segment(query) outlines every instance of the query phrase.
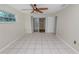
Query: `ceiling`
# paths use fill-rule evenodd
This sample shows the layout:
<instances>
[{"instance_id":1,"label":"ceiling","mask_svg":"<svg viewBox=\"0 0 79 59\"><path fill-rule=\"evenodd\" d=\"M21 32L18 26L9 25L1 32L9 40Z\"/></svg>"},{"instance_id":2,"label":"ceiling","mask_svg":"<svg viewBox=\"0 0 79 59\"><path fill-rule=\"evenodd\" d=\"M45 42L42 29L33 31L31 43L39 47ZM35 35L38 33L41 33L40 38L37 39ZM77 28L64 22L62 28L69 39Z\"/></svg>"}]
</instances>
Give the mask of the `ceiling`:
<instances>
[{"instance_id":1,"label":"ceiling","mask_svg":"<svg viewBox=\"0 0 79 59\"><path fill-rule=\"evenodd\" d=\"M45 7L49 9L47 10L42 11L46 14L50 13L54 13L62 9L63 9L63 7L67 6L63 4L37 4L37 7ZM29 5L31 4L10 4L10 6L24 13L31 12L32 10L31 11L32 7ZM26 9L28 10L23 10Z\"/></svg>"}]
</instances>

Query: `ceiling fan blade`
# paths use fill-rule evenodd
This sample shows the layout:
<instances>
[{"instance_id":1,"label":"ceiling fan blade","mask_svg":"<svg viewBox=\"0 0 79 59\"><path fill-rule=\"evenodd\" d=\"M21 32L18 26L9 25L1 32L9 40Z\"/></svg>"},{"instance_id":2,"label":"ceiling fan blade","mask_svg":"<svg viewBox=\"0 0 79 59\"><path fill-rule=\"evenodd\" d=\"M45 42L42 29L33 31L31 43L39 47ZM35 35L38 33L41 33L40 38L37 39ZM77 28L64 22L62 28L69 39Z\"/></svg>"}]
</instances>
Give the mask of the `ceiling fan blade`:
<instances>
[{"instance_id":1,"label":"ceiling fan blade","mask_svg":"<svg viewBox=\"0 0 79 59\"><path fill-rule=\"evenodd\" d=\"M44 13L38 9L37 9L35 11L40 13Z\"/></svg>"},{"instance_id":2,"label":"ceiling fan blade","mask_svg":"<svg viewBox=\"0 0 79 59\"><path fill-rule=\"evenodd\" d=\"M48 8L37 8L40 10L48 10Z\"/></svg>"},{"instance_id":3,"label":"ceiling fan blade","mask_svg":"<svg viewBox=\"0 0 79 59\"><path fill-rule=\"evenodd\" d=\"M38 12L40 13L44 13L43 12L39 10Z\"/></svg>"},{"instance_id":4,"label":"ceiling fan blade","mask_svg":"<svg viewBox=\"0 0 79 59\"><path fill-rule=\"evenodd\" d=\"M34 9L33 11L30 13L34 13Z\"/></svg>"},{"instance_id":5,"label":"ceiling fan blade","mask_svg":"<svg viewBox=\"0 0 79 59\"><path fill-rule=\"evenodd\" d=\"M35 10L34 4L31 4L31 6L33 10L31 13L33 13Z\"/></svg>"},{"instance_id":6,"label":"ceiling fan blade","mask_svg":"<svg viewBox=\"0 0 79 59\"><path fill-rule=\"evenodd\" d=\"M31 6L34 10L34 5L32 4L31 5Z\"/></svg>"}]
</instances>

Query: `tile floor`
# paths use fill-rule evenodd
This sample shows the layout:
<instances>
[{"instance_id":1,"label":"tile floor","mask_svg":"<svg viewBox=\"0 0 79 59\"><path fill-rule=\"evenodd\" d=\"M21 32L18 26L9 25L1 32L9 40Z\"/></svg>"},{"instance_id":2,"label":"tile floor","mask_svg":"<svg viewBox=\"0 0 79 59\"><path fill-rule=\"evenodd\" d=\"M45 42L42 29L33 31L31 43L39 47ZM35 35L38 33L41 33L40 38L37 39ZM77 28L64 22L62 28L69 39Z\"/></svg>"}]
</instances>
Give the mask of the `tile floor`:
<instances>
[{"instance_id":1,"label":"tile floor","mask_svg":"<svg viewBox=\"0 0 79 59\"><path fill-rule=\"evenodd\" d=\"M40 33L34 33L32 34L26 34L23 38L18 40L7 48L3 51L2 50L1 54L75 54L75 53L71 48L66 45L60 40L56 38L55 34L50 33L52 34Z\"/></svg>"}]
</instances>

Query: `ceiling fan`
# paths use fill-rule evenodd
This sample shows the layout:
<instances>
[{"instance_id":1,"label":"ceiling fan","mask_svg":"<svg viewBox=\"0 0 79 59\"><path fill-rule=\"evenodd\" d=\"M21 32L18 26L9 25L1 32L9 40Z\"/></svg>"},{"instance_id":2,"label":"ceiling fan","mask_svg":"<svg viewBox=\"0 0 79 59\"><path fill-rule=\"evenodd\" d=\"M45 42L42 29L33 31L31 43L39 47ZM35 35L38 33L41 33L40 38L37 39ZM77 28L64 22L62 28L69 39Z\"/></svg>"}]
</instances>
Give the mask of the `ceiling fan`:
<instances>
[{"instance_id":1,"label":"ceiling fan","mask_svg":"<svg viewBox=\"0 0 79 59\"><path fill-rule=\"evenodd\" d=\"M40 10L48 10L48 8L38 8L36 4L31 4L32 10L34 10L30 13L34 13L34 11L41 13L42 13L44 12Z\"/></svg>"},{"instance_id":2,"label":"ceiling fan","mask_svg":"<svg viewBox=\"0 0 79 59\"><path fill-rule=\"evenodd\" d=\"M22 9L22 11L31 10L33 11L30 13L39 12L37 13L42 13L44 12L40 10L48 10L48 8L37 8L39 7L35 4L31 4L29 5L33 8L29 9Z\"/></svg>"}]
</instances>

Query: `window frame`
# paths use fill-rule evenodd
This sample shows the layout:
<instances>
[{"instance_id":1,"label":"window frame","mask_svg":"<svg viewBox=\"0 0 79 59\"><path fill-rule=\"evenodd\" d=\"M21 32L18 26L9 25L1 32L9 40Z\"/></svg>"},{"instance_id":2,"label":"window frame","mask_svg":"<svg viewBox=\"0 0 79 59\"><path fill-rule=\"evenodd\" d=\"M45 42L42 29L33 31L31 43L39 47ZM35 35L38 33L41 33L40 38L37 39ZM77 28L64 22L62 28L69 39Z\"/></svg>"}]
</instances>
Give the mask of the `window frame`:
<instances>
[{"instance_id":1,"label":"window frame","mask_svg":"<svg viewBox=\"0 0 79 59\"><path fill-rule=\"evenodd\" d=\"M2 17L0 14L0 19L1 17L0 22L1 23L11 23L16 21L16 17L15 14L5 11L0 10L1 13L3 13ZM1 21L1 19L2 19L2 20Z\"/></svg>"}]
</instances>

